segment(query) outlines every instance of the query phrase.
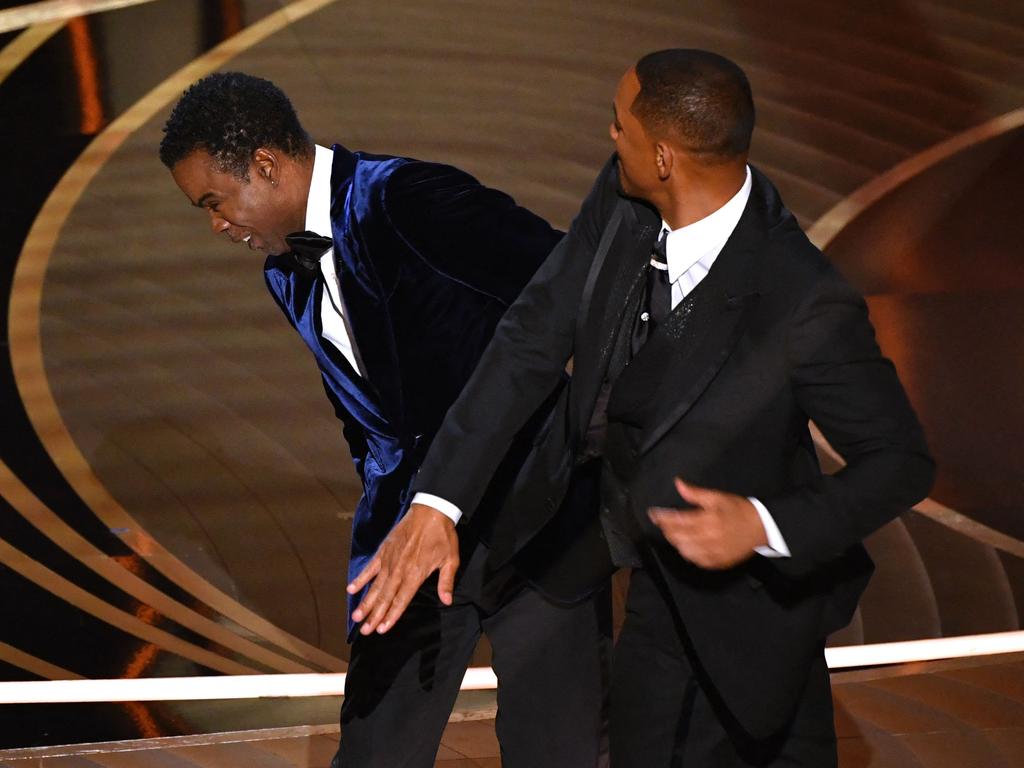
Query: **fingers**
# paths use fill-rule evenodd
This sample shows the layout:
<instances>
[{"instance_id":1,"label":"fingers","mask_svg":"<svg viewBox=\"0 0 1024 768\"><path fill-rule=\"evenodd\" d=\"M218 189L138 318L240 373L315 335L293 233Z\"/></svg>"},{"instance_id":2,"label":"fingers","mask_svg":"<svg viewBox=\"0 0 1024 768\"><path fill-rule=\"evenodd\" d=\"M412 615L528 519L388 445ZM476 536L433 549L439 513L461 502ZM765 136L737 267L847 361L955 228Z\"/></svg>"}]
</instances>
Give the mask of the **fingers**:
<instances>
[{"instance_id":1,"label":"fingers","mask_svg":"<svg viewBox=\"0 0 1024 768\"><path fill-rule=\"evenodd\" d=\"M439 570L438 594L443 604L451 605L455 574L458 566L458 538L451 520L430 507L414 504L407 515L395 526L369 564L348 587L349 594L353 594L372 581L369 590L352 615L353 621L362 622L359 632L366 636L375 631L383 633L389 630L403 613L426 578L435 570Z\"/></svg>"},{"instance_id":2,"label":"fingers","mask_svg":"<svg viewBox=\"0 0 1024 768\"><path fill-rule=\"evenodd\" d=\"M378 573L368 591L352 614L352 619L357 622L362 621L371 614L383 596L391 578L389 572L383 569L383 565L378 565L376 569Z\"/></svg>"},{"instance_id":3,"label":"fingers","mask_svg":"<svg viewBox=\"0 0 1024 768\"><path fill-rule=\"evenodd\" d=\"M402 584L393 598L382 619L376 628L379 633L385 633L394 626L412 600L419 587L421 580L411 580L406 579Z\"/></svg>"},{"instance_id":4,"label":"fingers","mask_svg":"<svg viewBox=\"0 0 1024 768\"><path fill-rule=\"evenodd\" d=\"M347 589L348 594L356 594L379 573L381 566L381 559L379 555L375 555L357 576L353 581L348 584Z\"/></svg>"},{"instance_id":5,"label":"fingers","mask_svg":"<svg viewBox=\"0 0 1024 768\"><path fill-rule=\"evenodd\" d=\"M375 631L382 634L391 629L402 615L423 583L429 575L432 569L410 567L406 566L393 573L383 576L375 583L366 599L360 604L360 608L366 615L360 628L361 635L369 635ZM445 605L451 605L451 585L448 590L448 599L441 598ZM372 603L364 608L364 603L372 598Z\"/></svg>"},{"instance_id":6,"label":"fingers","mask_svg":"<svg viewBox=\"0 0 1024 768\"><path fill-rule=\"evenodd\" d=\"M671 525L671 518L680 515L681 511L662 507L652 507L648 509L648 515L651 521L660 529L664 530Z\"/></svg>"},{"instance_id":7,"label":"fingers","mask_svg":"<svg viewBox=\"0 0 1024 768\"><path fill-rule=\"evenodd\" d=\"M403 579L400 573L389 574L384 578L377 581L371 589L371 593L377 590L372 605L368 608L369 612L363 620L360 629L361 634L368 635L377 630L382 632L387 630L380 626L392 608L396 596L403 587L408 590L411 581ZM415 592L419 584L412 585L411 593ZM412 594L407 598L411 600ZM399 616L402 611L398 611Z\"/></svg>"},{"instance_id":8,"label":"fingers","mask_svg":"<svg viewBox=\"0 0 1024 768\"><path fill-rule=\"evenodd\" d=\"M683 510L660 507L651 507L648 511L649 519L664 533L671 532L681 534L688 532L699 532L702 528L702 521L700 520L703 510Z\"/></svg>"},{"instance_id":9,"label":"fingers","mask_svg":"<svg viewBox=\"0 0 1024 768\"><path fill-rule=\"evenodd\" d=\"M676 486L684 500L697 505L696 509L678 510L661 507L650 507L648 513L651 521L683 558L700 567L708 569L722 569L732 567L752 556L759 539L749 532L747 506L756 517L756 511L747 499L727 493L691 486L677 479ZM763 533L759 518L756 533Z\"/></svg>"}]
</instances>

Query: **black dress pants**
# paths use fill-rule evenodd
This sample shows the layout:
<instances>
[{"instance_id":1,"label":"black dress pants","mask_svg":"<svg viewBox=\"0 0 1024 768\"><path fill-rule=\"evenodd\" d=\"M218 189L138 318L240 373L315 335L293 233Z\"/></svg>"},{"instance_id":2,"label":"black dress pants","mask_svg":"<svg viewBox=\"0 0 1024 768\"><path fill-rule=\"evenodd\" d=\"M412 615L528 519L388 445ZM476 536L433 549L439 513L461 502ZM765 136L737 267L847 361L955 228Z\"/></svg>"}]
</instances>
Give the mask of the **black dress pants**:
<instances>
[{"instance_id":1,"label":"black dress pants","mask_svg":"<svg viewBox=\"0 0 1024 768\"><path fill-rule=\"evenodd\" d=\"M498 681L496 729L504 768L594 768L598 763L607 658L607 622L599 621L598 608L605 602L593 598L571 607L555 606L527 584L510 566L493 572L488 568L486 547L477 544L460 572L450 608L442 605L436 596L436 575L425 583L397 624L385 635L355 636L341 713L341 743L332 768L431 768L468 663L482 631L492 645L492 662Z\"/></svg>"},{"instance_id":2,"label":"black dress pants","mask_svg":"<svg viewBox=\"0 0 1024 768\"><path fill-rule=\"evenodd\" d=\"M837 764L833 711L827 667L822 654L810 673L802 700L786 730L769 740L756 741L740 730L713 691L706 690L714 684L693 670L683 628L670 596L655 569L638 568L633 571L626 603L626 617L613 654L610 723L611 768L834 768Z\"/></svg>"}]
</instances>

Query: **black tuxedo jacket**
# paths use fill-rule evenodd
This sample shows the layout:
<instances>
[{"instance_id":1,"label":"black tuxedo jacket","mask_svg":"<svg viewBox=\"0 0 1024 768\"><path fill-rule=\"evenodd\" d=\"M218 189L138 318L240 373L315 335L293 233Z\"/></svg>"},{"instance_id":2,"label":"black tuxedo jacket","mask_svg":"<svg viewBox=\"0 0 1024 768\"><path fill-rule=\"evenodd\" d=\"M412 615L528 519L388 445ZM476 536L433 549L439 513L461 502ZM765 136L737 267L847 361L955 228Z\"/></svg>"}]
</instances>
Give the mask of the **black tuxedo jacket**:
<instances>
[{"instance_id":1,"label":"black tuxedo jacket","mask_svg":"<svg viewBox=\"0 0 1024 768\"><path fill-rule=\"evenodd\" d=\"M675 335L671 320L660 326L617 379L609 400L604 502L633 514L645 557L663 572L683 621L696 663L742 726L754 737L772 734L792 716L812 661L821 654L825 636L848 622L872 568L861 539L927 495L935 472L921 429L890 362L880 355L863 300L808 240L768 179L753 169L753 188L742 218L710 271L697 327ZM661 219L649 205L620 195L614 155L600 174L569 233L505 315L469 384L450 410L414 485L472 510L506 444L572 359L572 381L559 400L550 429L541 436L512 496L520 513L496 535L495 549L508 555L532 546L538 531L558 525L556 513L597 399L629 292L649 256ZM682 506L671 482L676 475L699 485L760 498L774 518L793 556L784 560L754 557L732 570L708 572L685 562L646 519L648 506ZM574 588L602 573L608 562L596 525L582 526L551 573ZM821 475L808 429L811 418L848 464L834 476Z\"/></svg>"}]
</instances>

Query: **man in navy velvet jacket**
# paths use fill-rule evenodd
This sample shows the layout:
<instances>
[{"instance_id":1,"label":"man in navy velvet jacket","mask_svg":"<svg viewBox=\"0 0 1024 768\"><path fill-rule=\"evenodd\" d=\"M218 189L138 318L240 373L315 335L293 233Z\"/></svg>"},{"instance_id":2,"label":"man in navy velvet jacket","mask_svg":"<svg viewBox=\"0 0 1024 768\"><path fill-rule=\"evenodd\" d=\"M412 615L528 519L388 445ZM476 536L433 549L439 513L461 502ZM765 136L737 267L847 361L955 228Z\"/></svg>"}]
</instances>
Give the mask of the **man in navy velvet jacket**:
<instances>
[{"instance_id":1,"label":"man in navy velvet jacket","mask_svg":"<svg viewBox=\"0 0 1024 768\"><path fill-rule=\"evenodd\" d=\"M208 76L186 91L167 122L160 156L192 204L207 211L214 232L266 254L265 274L269 290L290 323L312 351L364 486L353 522L350 579L360 572L413 500L408 488L434 435L474 368L501 317L562 235L543 220L457 168L398 157L376 156L315 145L301 126L287 97L271 83L238 72ZM334 766L431 766L467 664L482 630L490 637L499 687L498 735L506 768L595 766L600 725L602 641L595 600L584 592L558 605L535 589L528 564L505 565L488 560L488 529L500 521L499 502L533 441L534 423L510 451L488 497L473 516L473 526L459 525L458 556L449 557L437 578L418 592L401 621L386 633L356 632L359 615L349 618L353 642L342 715L342 742ZM567 504L587 507L586 482ZM439 514L435 525L454 540L451 523ZM460 512L441 509L456 522ZM438 499L418 500L442 508Z\"/></svg>"}]
</instances>

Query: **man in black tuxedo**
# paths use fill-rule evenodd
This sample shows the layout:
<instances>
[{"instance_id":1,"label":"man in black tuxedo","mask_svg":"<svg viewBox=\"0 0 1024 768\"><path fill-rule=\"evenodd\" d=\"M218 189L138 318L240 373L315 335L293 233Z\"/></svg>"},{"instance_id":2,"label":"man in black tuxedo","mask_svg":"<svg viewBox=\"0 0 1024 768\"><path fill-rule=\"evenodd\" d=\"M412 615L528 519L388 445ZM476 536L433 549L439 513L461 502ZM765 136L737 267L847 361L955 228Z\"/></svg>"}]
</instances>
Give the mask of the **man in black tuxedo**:
<instances>
[{"instance_id":1,"label":"man in black tuxedo","mask_svg":"<svg viewBox=\"0 0 1024 768\"><path fill-rule=\"evenodd\" d=\"M535 532L558 522L557 508L573 466L596 456L603 462L601 514L564 557L578 566L571 573L555 568L553 578L581 581L600 578L608 559L633 568L624 624L615 653L612 678L611 755L614 768L673 766L828 766L837 763L830 691L823 651L825 637L848 622L871 571L861 540L926 495L935 472L919 425L890 362L881 356L863 301L807 239L767 178L746 163L755 114L748 80L735 64L708 51L668 50L644 56L621 80L613 103L615 155L604 167L567 236L505 315L469 384L449 412L413 487L472 510L505 444L572 359L573 378L513 495L522 514L494 542L496 560L532 547ZM374 580L358 611L370 626L392 623L422 575L436 567L443 549L416 523L430 508L396 527L351 589ZM847 461L835 476L821 475L809 432L810 418Z\"/></svg>"},{"instance_id":2,"label":"man in black tuxedo","mask_svg":"<svg viewBox=\"0 0 1024 768\"><path fill-rule=\"evenodd\" d=\"M433 435L482 354L500 317L563 235L503 192L484 186L468 173L447 165L313 144L285 94L271 82L241 72L212 74L191 86L175 107L165 127L160 156L191 203L205 211L214 232L265 256L264 275L272 297L311 353L328 398L339 419L364 490L354 513L349 572L357 575L414 498L410 486ZM451 508L441 520L414 511L453 545L440 578L419 591L403 619L385 636L350 619L351 656L341 717L342 737L333 765L342 768L431 767L467 665L482 632L491 642L500 710L497 731L506 768L592 768L597 764L602 721L605 630L592 588L554 600L538 587L529 552L500 568L488 564L489 528L509 482L532 443L532 432L551 410L549 403L515 441L481 505L462 508L480 516L453 527L461 511ZM582 515L597 508L595 473L578 472L565 506ZM563 383L556 377L545 401ZM561 547L556 529L550 547Z\"/></svg>"}]
</instances>

